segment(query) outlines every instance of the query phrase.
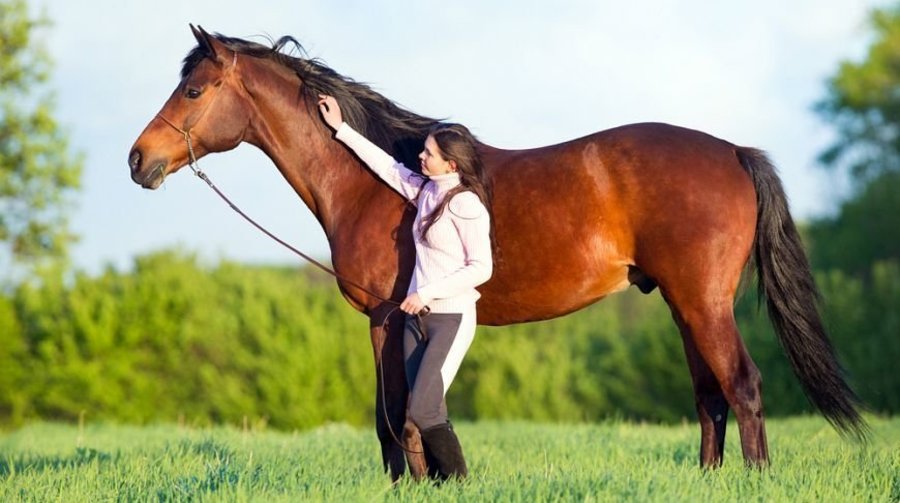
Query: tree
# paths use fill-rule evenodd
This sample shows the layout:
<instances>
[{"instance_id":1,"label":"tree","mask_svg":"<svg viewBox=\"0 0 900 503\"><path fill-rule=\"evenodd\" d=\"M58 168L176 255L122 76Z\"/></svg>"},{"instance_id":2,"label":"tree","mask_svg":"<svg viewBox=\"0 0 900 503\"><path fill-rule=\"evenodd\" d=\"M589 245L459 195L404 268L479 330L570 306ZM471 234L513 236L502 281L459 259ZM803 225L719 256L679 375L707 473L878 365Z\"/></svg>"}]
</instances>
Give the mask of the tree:
<instances>
[{"instance_id":1,"label":"tree","mask_svg":"<svg viewBox=\"0 0 900 503\"><path fill-rule=\"evenodd\" d=\"M893 7L873 11L870 18L874 38L864 58L858 62L842 62L834 76L829 80L827 96L817 104L817 111L837 128L838 140L820 155L820 159L827 168L847 170L853 183L853 193L841 205L837 214L814 222L808 230L812 243L811 257L825 299L822 310L826 325L830 328L834 345L844 357L851 381L866 405L875 411L896 413L900 404L900 383L893 368L900 355L897 333L900 298L900 233L897 228L900 211L900 3Z\"/></svg>"},{"instance_id":2,"label":"tree","mask_svg":"<svg viewBox=\"0 0 900 503\"><path fill-rule=\"evenodd\" d=\"M873 262L892 261L900 263L900 232L898 226L900 211L900 172L883 172L858 188L858 192L850 199L841 203L838 214L817 220L809 226L808 234L812 240L810 258L817 270L839 269L858 277L870 275Z\"/></svg>"},{"instance_id":3,"label":"tree","mask_svg":"<svg viewBox=\"0 0 900 503\"><path fill-rule=\"evenodd\" d=\"M816 110L823 118L836 126L839 137L835 143L820 154L820 161L827 167L847 167L856 185L863 184L886 171L900 172L900 88L900 5L890 8L874 10L869 19L874 32L874 40L863 60L859 62L845 61L841 63L837 72L828 81L827 96L815 105Z\"/></svg>"},{"instance_id":4,"label":"tree","mask_svg":"<svg viewBox=\"0 0 900 503\"><path fill-rule=\"evenodd\" d=\"M0 261L32 267L67 259L68 246L76 239L68 228L68 211L72 205L72 198L80 183L82 156L71 151L67 136L54 118L54 95L47 87L52 65L48 53L35 36L50 25L46 17L31 18L25 0L0 0Z\"/></svg>"},{"instance_id":5,"label":"tree","mask_svg":"<svg viewBox=\"0 0 900 503\"><path fill-rule=\"evenodd\" d=\"M813 265L819 269L837 268L856 275L868 275L873 261L900 260L900 234L897 230L897 217L900 213L900 4L892 8L873 10L870 20L874 38L864 59L858 62L844 61L828 82L827 96L815 106L818 113L837 128L838 139L819 156L824 167L848 171L854 190L848 200L842 204L837 215L816 221L810 227Z\"/></svg>"}]
</instances>

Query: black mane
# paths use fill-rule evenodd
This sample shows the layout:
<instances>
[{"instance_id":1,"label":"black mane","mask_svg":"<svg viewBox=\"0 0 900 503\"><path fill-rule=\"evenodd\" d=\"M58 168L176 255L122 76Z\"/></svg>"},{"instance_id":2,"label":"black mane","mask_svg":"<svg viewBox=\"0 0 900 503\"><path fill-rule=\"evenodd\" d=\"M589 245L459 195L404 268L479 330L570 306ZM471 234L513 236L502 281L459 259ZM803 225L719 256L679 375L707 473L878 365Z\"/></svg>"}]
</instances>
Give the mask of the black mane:
<instances>
[{"instance_id":1,"label":"black mane","mask_svg":"<svg viewBox=\"0 0 900 503\"><path fill-rule=\"evenodd\" d=\"M317 106L318 94L333 95L340 104L344 120L353 128L387 151L411 169L418 170L417 154L421 151L429 130L438 120L416 114L401 107L373 90L367 85L341 75L316 58L311 59L292 56L281 51L290 44L301 55L306 53L301 44L291 36L284 36L267 46L241 39L215 34L213 36L231 50L243 55L273 60L296 73L303 83L300 88L310 112L318 115ZM185 57L181 71L182 80L189 75L197 65L210 56L205 48L199 44Z\"/></svg>"}]
</instances>

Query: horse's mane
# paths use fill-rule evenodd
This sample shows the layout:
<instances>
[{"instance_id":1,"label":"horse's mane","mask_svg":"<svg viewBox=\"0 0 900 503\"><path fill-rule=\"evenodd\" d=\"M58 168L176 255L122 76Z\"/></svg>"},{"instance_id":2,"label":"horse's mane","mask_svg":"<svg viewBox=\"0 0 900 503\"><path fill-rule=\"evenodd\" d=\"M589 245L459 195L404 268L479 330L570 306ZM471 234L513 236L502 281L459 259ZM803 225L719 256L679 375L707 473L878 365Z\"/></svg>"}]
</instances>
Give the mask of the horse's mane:
<instances>
[{"instance_id":1,"label":"horse's mane","mask_svg":"<svg viewBox=\"0 0 900 503\"><path fill-rule=\"evenodd\" d=\"M213 36L232 50L244 55L272 60L295 72L302 81L301 90L311 113L318 115L317 106L318 94L333 95L340 104L344 120L352 127L412 169L418 170L417 154L421 151L429 130L438 120L416 114L403 108L373 90L366 84L341 75L316 58L295 57L282 51L288 46L292 46L301 56L306 54L301 44L291 36L284 36L268 46L237 38L228 37L217 33ZM198 45L185 57L181 71L182 80L189 75L197 65L210 55L202 45Z\"/></svg>"}]
</instances>

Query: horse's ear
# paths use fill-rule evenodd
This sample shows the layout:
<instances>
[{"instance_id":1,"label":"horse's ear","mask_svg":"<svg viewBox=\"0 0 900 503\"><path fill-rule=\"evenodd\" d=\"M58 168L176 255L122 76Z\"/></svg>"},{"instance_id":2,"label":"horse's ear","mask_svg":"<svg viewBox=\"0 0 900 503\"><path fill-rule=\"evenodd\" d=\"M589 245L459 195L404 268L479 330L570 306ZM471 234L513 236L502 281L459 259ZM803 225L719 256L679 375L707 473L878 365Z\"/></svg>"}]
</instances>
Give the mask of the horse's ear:
<instances>
[{"instance_id":1,"label":"horse's ear","mask_svg":"<svg viewBox=\"0 0 900 503\"><path fill-rule=\"evenodd\" d=\"M217 56L213 41L213 37L208 33L199 25L195 27L193 24L189 24L192 32L200 47L202 47L208 54L211 59L216 60Z\"/></svg>"}]
</instances>

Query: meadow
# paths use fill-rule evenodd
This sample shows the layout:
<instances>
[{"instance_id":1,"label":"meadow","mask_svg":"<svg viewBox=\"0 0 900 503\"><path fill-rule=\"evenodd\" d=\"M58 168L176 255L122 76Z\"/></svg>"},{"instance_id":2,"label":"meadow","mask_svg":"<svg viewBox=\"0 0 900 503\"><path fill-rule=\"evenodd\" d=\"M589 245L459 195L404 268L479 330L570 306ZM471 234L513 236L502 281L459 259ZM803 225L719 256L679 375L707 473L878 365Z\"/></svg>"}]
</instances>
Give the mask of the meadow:
<instances>
[{"instance_id":1,"label":"meadow","mask_svg":"<svg viewBox=\"0 0 900 503\"><path fill-rule=\"evenodd\" d=\"M381 469L374 431L335 423L303 432L285 433L254 426L201 428L180 425L123 426L108 424L35 423L0 435L0 501L431 501L791 501L900 501L900 418L869 418L874 434L865 446L842 438L820 417L799 417L767 421L773 466L763 471L743 468L735 424L729 425L724 467L708 472L697 467L698 429L693 423L661 425L613 421L590 424L553 424L509 421L464 423L456 425L469 461L471 476L463 482L435 486L404 478L395 486Z\"/></svg>"}]
</instances>

